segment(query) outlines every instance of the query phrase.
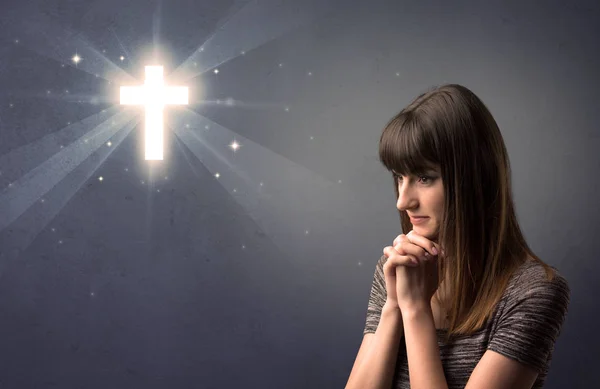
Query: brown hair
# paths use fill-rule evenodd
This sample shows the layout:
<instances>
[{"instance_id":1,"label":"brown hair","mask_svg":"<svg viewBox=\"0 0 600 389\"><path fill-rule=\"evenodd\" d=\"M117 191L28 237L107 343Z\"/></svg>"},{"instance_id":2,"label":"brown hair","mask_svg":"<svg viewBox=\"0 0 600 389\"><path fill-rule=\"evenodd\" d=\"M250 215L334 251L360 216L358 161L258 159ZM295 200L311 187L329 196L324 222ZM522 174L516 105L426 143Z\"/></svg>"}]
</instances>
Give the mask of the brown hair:
<instances>
[{"instance_id":1,"label":"brown hair","mask_svg":"<svg viewBox=\"0 0 600 389\"><path fill-rule=\"evenodd\" d=\"M437 242L445 251L444 260L438 261L440 281L444 278L450 289L450 295L444 298L449 321L447 339L455 335L470 335L482 328L493 313L514 271L529 258L541 264L545 268L548 281L555 277L552 268L535 255L528 246L518 224L512 197L510 166L506 148L497 123L483 102L468 88L455 84L447 84L432 89L422 94L388 122L380 138L379 155L381 162L393 175L396 199L399 195L396 174L420 176L431 166L440 167L444 190L444 205ZM407 213L399 210L402 230L405 234L413 228ZM436 300L442 303L437 293Z\"/></svg>"}]
</instances>

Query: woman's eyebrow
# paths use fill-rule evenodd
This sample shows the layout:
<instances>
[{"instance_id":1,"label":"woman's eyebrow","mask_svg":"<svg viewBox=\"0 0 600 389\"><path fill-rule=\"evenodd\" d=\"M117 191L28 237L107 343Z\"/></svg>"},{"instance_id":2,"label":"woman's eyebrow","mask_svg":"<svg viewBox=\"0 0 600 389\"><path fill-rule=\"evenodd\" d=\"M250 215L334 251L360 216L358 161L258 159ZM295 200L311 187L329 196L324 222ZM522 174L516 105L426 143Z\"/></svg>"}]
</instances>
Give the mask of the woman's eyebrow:
<instances>
[{"instance_id":1,"label":"woman's eyebrow","mask_svg":"<svg viewBox=\"0 0 600 389\"><path fill-rule=\"evenodd\" d=\"M436 168L426 168L422 171L416 172L412 174L413 175L426 174L438 174L439 172L440 171ZM392 169L391 168L391 172L396 175L400 175L399 173ZM411 174L410 172L409 175L412 175Z\"/></svg>"},{"instance_id":2,"label":"woman's eyebrow","mask_svg":"<svg viewBox=\"0 0 600 389\"><path fill-rule=\"evenodd\" d=\"M433 173L438 173L440 171L439 167L433 166L427 166L429 167L425 167L424 171L426 172Z\"/></svg>"}]
</instances>

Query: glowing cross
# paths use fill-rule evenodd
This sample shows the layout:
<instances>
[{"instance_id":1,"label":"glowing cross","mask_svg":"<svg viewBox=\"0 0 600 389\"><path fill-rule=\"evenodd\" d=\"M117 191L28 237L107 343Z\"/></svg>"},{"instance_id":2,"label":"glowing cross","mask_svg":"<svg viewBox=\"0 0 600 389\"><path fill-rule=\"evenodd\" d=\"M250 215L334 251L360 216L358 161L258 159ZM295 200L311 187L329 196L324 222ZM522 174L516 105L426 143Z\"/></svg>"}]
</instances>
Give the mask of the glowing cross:
<instances>
[{"instance_id":1,"label":"glowing cross","mask_svg":"<svg viewBox=\"0 0 600 389\"><path fill-rule=\"evenodd\" d=\"M145 66L145 82L144 86L133 87L125 86L120 86L120 103L123 105L145 105L145 160L163 160L163 111L164 105L188 105L188 87L165 87L163 80L163 66Z\"/></svg>"}]
</instances>

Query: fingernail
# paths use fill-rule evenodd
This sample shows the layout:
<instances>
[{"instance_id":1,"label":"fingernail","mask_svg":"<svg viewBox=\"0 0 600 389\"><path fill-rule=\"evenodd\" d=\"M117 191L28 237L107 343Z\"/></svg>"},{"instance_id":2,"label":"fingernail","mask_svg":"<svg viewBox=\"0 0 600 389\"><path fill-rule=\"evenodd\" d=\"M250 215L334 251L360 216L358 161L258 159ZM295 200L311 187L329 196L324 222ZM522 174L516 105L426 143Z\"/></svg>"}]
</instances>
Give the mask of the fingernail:
<instances>
[{"instance_id":1,"label":"fingernail","mask_svg":"<svg viewBox=\"0 0 600 389\"><path fill-rule=\"evenodd\" d=\"M438 251L436 247L434 247L432 248L432 252L434 255L438 255Z\"/></svg>"},{"instance_id":2,"label":"fingernail","mask_svg":"<svg viewBox=\"0 0 600 389\"><path fill-rule=\"evenodd\" d=\"M411 260L413 265L417 265L420 263L415 259L413 259Z\"/></svg>"}]
</instances>

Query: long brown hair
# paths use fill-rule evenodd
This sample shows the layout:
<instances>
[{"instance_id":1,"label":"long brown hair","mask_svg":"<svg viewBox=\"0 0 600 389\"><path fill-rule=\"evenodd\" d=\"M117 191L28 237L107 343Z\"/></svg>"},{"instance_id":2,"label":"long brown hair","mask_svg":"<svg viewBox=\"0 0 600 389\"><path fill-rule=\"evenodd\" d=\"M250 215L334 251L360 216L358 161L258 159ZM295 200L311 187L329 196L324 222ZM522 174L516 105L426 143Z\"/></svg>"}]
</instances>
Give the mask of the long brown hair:
<instances>
[{"instance_id":1,"label":"long brown hair","mask_svg":"<svg viewBox=\"0 0 600 389\"><path fill-rule=\"evenodd\" d=\"M438 166L441 170L441 177L444 184L444 209L440 224L437 241L444 250L446 257L438 262L439 274L450 289L450 296L444 296L444 304L436 292L436 298L448 313L449 325L447 339L456 335L470 335L482 328L493 313L514 271L529 258L541 264L545 269L549 282L555 276L553 269L534 254L527 244L518 223L512 196L510 166L506 148L497 123L483 102L469 88L456 84L447 84L432 89L422 94L388 122L380 138L379 157L384 166L392 173L396 199L399 195L396 174L418 176L426 173L427 167ZM399 211L402 230L405 234L413 228L406 211Z\"/></svg>"}]
</instances>

